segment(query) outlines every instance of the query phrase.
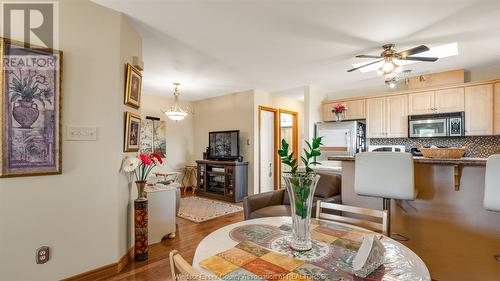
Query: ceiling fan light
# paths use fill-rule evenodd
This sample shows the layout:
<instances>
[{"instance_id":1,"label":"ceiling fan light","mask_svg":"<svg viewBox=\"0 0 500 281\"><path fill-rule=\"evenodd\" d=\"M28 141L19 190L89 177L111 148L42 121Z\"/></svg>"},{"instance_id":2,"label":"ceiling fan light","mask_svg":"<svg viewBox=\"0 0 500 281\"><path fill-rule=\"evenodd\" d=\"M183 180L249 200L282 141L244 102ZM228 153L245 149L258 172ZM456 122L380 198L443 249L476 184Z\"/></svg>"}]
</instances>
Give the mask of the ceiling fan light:
<instances>
[{"instance_id":1,"label":"ceiling fan light","mask_svg":"<svg viewBox=\"0 0 500 281\"><path fill-rule=\"evenodd\" d=\"M393 71L395 67L394 63L391 61L387 61L383 64L382 68L385 73L389 73Z\"/></svg>"}]
</instances>

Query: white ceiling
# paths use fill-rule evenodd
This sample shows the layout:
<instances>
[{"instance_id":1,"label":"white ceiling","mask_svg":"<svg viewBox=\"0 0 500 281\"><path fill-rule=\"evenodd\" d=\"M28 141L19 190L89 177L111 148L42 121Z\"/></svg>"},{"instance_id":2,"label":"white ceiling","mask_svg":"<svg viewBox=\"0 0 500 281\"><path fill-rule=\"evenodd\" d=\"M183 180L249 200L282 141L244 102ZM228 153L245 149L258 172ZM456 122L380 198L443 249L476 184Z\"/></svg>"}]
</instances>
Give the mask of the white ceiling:
<instances>
[{"instance_id":1,"label":"white ceiling","mask_svg":"<svg viewBox=\"0 0 500 281\"><path fill-rule=\"evenodd\" d=\"M421 0L417 1L397 0L340 0L336 1L232 0L183 0L171 1L149 0L93 0L96 2L129 15L133 20L134 26L143 37L144 75L144 91L153 94L170 95L172 91L171 82L180 81L181 98L193 100L250 89L284 93L288 91L297 95L297 90L306 85L312 85L325 91L332 92L380 85L383 81L376 73L346 72L355 63L363 60L353 58L357 54L380 54L382 44L390 42L396 43L396 49L401 50L424 43L430 47L458 41L459 56L442 59L435 63L421 63L405 66L417 73L495 65L500 64L500 0Z\"/></svg>"}]
</instances>

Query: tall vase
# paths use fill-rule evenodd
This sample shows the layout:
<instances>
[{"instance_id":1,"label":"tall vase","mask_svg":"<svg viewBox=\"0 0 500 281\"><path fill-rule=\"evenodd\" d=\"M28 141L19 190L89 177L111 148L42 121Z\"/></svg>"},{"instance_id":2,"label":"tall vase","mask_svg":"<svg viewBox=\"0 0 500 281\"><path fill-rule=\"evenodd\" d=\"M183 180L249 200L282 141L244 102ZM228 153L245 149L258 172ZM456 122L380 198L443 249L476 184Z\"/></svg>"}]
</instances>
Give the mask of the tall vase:
<instances>
[{"instance_id":1,"label":"tall vase","mask_svg":"<svg viewBox=\"0 0 500 281\"><path fill-rule=\"evenodd\" d=\"M283 176L286 184L286 188L291 204L292 228L292 238L290 242L291 248L298 251L306 251L312 249L311 230L311 216L314 193L320 176L316 174L312 174L306 175L304 172L297 175L293 175L285 172Z\"/></svg>"},{"instance_id":2,"label":"tall vase","mask_svg":"<svg viewBox=\"0 0 500 281\"><path fill-rule=\"evenodd\" d=\"M134 212L135 240L134 255L136 261L143 261L148 259L148 201L144 191L146 185L146 181L136 181L137 188L138 192L138 198L134 200Z\"/></svg>"}]
</instances>

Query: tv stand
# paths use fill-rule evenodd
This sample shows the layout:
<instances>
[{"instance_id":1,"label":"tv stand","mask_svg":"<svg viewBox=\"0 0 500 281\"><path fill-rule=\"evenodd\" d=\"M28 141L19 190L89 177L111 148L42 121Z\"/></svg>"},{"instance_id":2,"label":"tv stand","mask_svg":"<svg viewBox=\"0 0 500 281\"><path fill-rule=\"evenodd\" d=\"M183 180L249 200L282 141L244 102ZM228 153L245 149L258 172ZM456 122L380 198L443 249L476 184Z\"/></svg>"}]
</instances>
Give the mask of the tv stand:
<instances>
[{"instance_id":1,"label":"tv stand","mask_svg":"<svg viewBox=\"0 0 500 281\"><path fill-rule=\"evenodd\" d=\"M228 161L206 160L197 160L198 190L199 195L211 198L233 202L241 202L246 195L247 197L248 185L248 161Z\"/></svg>"}]
</instances>

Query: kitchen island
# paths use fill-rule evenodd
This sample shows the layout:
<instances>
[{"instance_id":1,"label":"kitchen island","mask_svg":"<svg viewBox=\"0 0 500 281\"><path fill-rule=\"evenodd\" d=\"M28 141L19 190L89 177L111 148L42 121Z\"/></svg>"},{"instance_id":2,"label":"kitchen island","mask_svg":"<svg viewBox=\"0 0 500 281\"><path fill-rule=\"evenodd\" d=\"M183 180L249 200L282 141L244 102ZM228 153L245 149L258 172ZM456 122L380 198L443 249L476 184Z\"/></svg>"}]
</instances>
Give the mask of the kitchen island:
<instances>
[{"instance_id":1,"label":"kitchen island","mask_svg":"<svg viewBox=\"0 0 500 281\"><path fill-rule=\"evenodd\" d=\"M494 255L500 255L500 214L484 210L482 203L484 194L484 181L486 158L463 158L455 160L414 157L415 163L415 184L419 192L416 201L392 201L392 231L406 236L410 240L402 242L418 254L423 259L430 271L433 279L438 280L468 281L473 280L499 280L500 272L500 262L495 259ZM355 157L328 157L332 161L341 161L342 170L342 204L377 209L382 209L382 199L357 195L354 191Z\"/></svg>"}]
</instances>

